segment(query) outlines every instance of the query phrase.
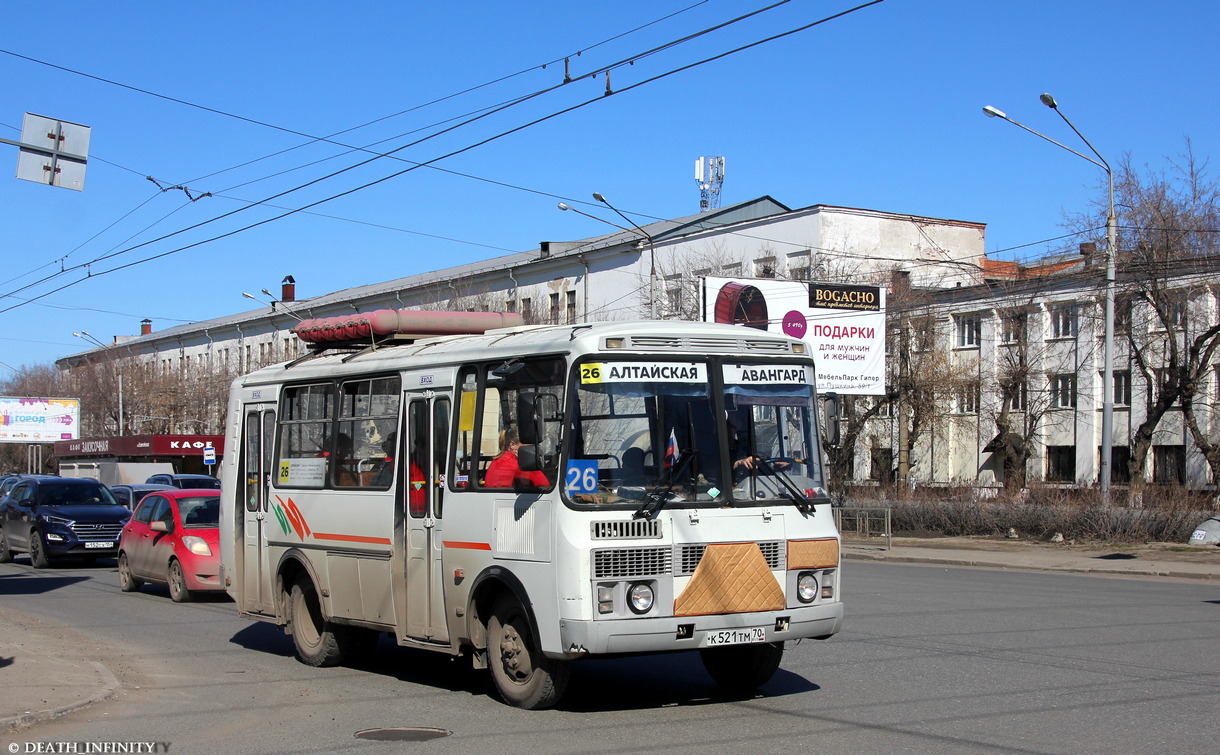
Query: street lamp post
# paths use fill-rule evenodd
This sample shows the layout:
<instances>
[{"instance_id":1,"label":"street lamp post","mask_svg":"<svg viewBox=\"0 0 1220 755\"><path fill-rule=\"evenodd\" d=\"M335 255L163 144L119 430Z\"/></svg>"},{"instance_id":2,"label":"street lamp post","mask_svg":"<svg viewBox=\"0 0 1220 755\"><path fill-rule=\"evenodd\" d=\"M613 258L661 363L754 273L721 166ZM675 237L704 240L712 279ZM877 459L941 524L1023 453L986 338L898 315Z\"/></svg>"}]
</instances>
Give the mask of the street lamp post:
<instances>
[{"instance_id":1,"label":"street lamp post","mask_svg":"<svg viewBox=\"0 0 1220 755\"><path fill-rule=\"evenodd\" d=\"M1085 137L1059 109L1056 101L1048 92L1039 96L1042 103L1056 112L1089 148L1097 159L1089 157L1008 117L1005 113L991 106L984 107L982 112L989 117L998 117L1064 149L1106 171L1108 182L1108 205L1104 327L1102 436L1101 441L1099 483L1103 507L1110 505L1110 494L1113 430L1113 368L1117 225L1115 209L1113 171L1110 165Z\"/></svg>"},{"instance_id":2,"label":"street lamp post","mask_svg":"<svg viewBox=\"0 0 1220 755\"><path fill-rule=\"evenodd\" d=\"M613 226L625 231L638 233L646 240L649 250L650 271L649 276L649 309L650 319L657 320L655 248L653 237L641 228L633 221L608 202L600 192L594 192L592 196L597 201L605 205L630 224L633 228L628 228L577 209L562 202L558 203L558 209L565 211L571 211Z\"/></svg>"},{"instance_id":3,"label":"street lamp post","mask_svg":"<svg viewBox=\"0 0 1220 755\"><path fill-rule=\"evenodd\" d=\"M124 435L124 425L123 376L121 366L115 361L118 395L117 435L121 437ZM111 351L111 346L103 343L86 331L81 331L77 332L73 332L73 336L84 339L94 344L107 351Z\"/></svg>"}]
</instances>

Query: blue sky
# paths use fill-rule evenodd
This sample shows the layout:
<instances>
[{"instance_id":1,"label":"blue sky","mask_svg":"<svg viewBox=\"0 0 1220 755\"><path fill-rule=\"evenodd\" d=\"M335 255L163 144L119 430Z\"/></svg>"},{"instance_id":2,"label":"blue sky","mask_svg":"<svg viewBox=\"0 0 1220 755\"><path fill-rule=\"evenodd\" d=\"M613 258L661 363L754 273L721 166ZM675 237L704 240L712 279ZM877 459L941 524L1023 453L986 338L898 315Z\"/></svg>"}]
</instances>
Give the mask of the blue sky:
<instances>
[{"instance_id":1,"label":"blue sky","mask_svg":"<svg viewBox=\"0 0 1220 755\"><path fill-rule=\"evenodd\" d=\"M559 200L596 213L590 195L596 190L639 221L696 213L699 197L692 166L699 155L723 155L727 163L722 206L768 194L791 207L831 204L987 223L987 252L1004 259L1028 259L1065 248L1063 219L1104 196L1103 171L981 111L986 104L1074 148L1087 149L1037 96L1046 90L1106 159L1161 166L1191 139L1197 157L1220 155L1217 69L1211 44L1220 25L1220 4L1206 0L1020 0L891 0L687 70L665 74L850 9L854 0L794 0L757 16L649 55L650 51L768 5L764 2L657 0L648 3L494 2L66 2L51 13L38 3L6 4L0 35L0 138L18 141L24 111L92 126L91 161L82 193L14 179L18 148L0 144L10 168L0 187L0 370L53 360L89 347L72 332L85 330L101 339L136 333L145 317L158 329L256 308L241 292L278 291L281 278L291 273L300 298L605 232L609 226L555 208ZM561 84L566 56L575 77L633 58L609 74L614 96L604 97L605 76ZM310 139L362 126L332 140L396 154L359 166L369 154ZM479 112L537 92L535 97L439 135ZM333 200L274 221L283 212L336 196ZM460 151L427 169L410 166Z\"/></svg>"}]
</instances>

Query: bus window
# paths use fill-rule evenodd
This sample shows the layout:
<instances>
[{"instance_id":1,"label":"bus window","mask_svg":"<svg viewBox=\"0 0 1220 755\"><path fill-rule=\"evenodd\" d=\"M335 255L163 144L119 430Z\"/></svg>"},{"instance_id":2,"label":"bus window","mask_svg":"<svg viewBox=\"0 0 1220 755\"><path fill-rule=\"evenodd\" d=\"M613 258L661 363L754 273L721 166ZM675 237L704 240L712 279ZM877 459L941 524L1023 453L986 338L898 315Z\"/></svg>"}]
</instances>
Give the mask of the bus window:
<instances>
[{"instance_id":1,"label":"bus window","mask_svg":"<svg viewBox=\"0 0 1220 755\"><path fill-rule=\"evenodd\" d=\"M332 483L337 487L369 487L388 488L392 479L393 449L400 398L400 381L397 376L347 381L340 385L336 446L331 469Z\"/></svg>"},{"instance_id":2,"label":"bus window","mask_svg":"<svg viewBox=\"0 0 1220 755\"><path fill-rule=\"evenodd\" d=\"M455 489L505 489L520 492L534 492L549 489L554 485L558 469L559 437L563 399L564 361L558 357L532 360L513 360L507 363L494 363L464 368L459 376L460 390L456 442L453 451L456 472ZM527 448L522 447L521 423L540 420L541 436ZM528 405L540 407L533 417L517 417L518 407ZM521 469L522 457L533 460L532 468ZM523 394L534 394L536 398L529 402L518 401Z\"/></svg>"},{"instance_id":3,"label":"bus window","mask_svg":"<svg viewBox=\"0 0 1220 755\"><path fill-rule=\"evenodd\" d=\"M279 487L320 488L324 486L328 460L332 454L331 421L331 409L333 401L333 389L330 383L285 388L281 416L281 438L277 482Z\"/></svg>"}]
</instances>

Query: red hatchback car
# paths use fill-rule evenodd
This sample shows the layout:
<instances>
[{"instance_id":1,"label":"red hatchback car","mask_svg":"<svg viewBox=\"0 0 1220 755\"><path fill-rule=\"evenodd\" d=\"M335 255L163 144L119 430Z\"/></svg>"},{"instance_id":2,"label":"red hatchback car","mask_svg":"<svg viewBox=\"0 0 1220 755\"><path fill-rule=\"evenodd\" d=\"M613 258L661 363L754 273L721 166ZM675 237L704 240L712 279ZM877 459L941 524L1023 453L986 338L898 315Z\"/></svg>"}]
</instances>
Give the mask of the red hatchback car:
<instances>
[{"instance_id":1,"label":"red hatchback car","mask_svg":"<svg viewBox=\"0 0 1220 755\"><path fill-rule=\"evenodd\" d=\"M120 587L125 592L137 591L145 581L167 585L172 599L176 602L190 601L194 592L223 590L219 577L219 492L207 489L175 489L154 492L143 498L121 533L118 556Z\"/></svg>"}]
</instances>

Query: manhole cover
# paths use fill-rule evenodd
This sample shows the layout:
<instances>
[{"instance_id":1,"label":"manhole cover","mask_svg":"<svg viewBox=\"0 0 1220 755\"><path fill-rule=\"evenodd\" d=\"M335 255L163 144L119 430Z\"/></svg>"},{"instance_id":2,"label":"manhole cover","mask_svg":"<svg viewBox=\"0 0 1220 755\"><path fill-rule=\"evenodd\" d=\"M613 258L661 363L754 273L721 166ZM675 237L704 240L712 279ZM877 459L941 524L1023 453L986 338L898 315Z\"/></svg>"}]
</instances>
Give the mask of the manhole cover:
<instances>
[{"instance_id":1,"label":"manhole cover","mask_svg":"<svg viewBox=\"0 0 1220 755\"><path fill-rule=\"evenodd\" d=\"M444 729L427 727L411 727L407 728L377 728L364 730L356 732L354 736L361 739L380 741L397 741L416 742L432 740L449 736L452 732Z\"/></svg>"}]
</instances>

